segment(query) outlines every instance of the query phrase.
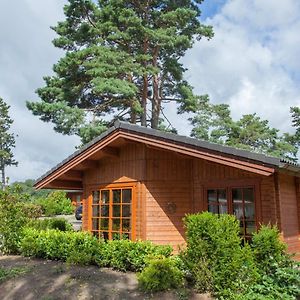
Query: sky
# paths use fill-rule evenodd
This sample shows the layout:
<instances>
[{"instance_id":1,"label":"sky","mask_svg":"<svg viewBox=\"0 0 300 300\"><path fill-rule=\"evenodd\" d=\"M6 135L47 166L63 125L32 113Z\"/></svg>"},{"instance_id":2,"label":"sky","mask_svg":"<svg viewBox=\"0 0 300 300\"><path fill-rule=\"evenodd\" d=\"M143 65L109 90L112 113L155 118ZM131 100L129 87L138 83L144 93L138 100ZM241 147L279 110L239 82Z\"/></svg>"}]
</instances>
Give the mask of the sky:
<instances>
[{"instance_id":1,"label":"sky","mask_svg":"<svg viewBox=\"0 0 300 300\"><path fill-rule=\"evenodd\" d=\"M209 41L204 39L195 43L182 60L187 69L186 78L194 87L197 94L208 94L213 103L229 103L235 120L245 114L256 112L259 116L270 121L270 124L284 132L292 132L289 108L300 104L300 0L275 1L271 0L206 0L201 6L202 12L201 21L214 27L215 37ZM64 19L63 10L64 0L24 0L18 1L0 0L0 96L11 106L10 115L15 120L11 130L17 135L16 139L15 158L19 163L18 167L7 167L7 175L11 182L24 180L30 178L36 179L74 151L80 140L74 136L64 136L54 131L51 124L42 122L28 111L25 105L26 100L39 101L34 91L43 85L43 76L52 75L52 67L64 53L55 48L51 42L55 35L49 27ZM180 134L189 135L191 128L184 116L177 117L175 109L171 107L166 113Z\"/></svg>"}]
</instances>

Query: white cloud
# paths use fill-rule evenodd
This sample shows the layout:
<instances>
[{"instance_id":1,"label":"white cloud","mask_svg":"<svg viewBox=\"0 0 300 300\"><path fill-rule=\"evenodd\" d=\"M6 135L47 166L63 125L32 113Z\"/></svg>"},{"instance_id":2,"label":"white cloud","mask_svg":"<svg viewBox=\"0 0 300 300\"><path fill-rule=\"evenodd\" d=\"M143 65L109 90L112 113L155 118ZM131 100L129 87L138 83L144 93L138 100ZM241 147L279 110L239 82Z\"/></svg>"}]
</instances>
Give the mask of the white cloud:
<instances>
[{"instance_id":1,"label":"white cloud","mask_svg":"<svg viewBox=\"0 0 300 300\"><path fill-rule=\"evenodd\" d=\"M7 175L12 181L30 178L37 178L74 151L74 147L78 142L78 138L65 136L54 132L52 125L44 123L30 113L25 106L25 100L37 100L38 98L34 91L43 84L42 77L51 73L52 66L60 56L61 52L53 47L51 41L55 36L50 27L63 18L63 6L66 1L54 0L27 0L19 2L16 6L14 1L0 1L0 96L11 106L10 115L15 120L11 130L18 135L16 141L15 156L20 166L7 168Z\"/></svg>"},{"instance_id":2,"label":"white cloud","mask_svg":"<svg viewBox=\"0 0 300 300\"><path fill-rule=\"evenodd\" d=\"M259 116L270 120L271 125L285 131L292 131L289 110L290 106L300 105L300 74L299 70L300 64L299 56L300 50L300 24L299 20L300 12L300 3L296 0L289 0L280 2L269 0L253 0L249 1L237 0L228 0L219 13L205 22L214 26L215 36L211 41L202 40L196 43L183 60L189 69L187 77L199 94L208 93L213 103L226 103L230 104L234 118L238 118L244 114L257 112Z\"/></svg>"},{"instance_id":3,"label":"white cloud","mask_svg":"<svg viewBox=\"0 0 300 300\"><path fill-rule=\"evenodd\" d=\"M243 114L257 112L261 117L269 119L272 125L283 130L292 130L289 107L300 104L300 62L299 58L300 48L300 2L296 0L275 1L271 0L228 0L218 14L205 21L214 26L215 36L211 41L202 40L196 43L193 49L189 51L183 61L188 68L187 78L199 94L208 93L214 103L229 103L236 119ZM11 113L14 120L13 131L18 134L16 152L16 158L20 163L18 168L12 167L8 169L8 175L12 181L38 177L72 152L79 138L64 136L54 132L51 125L38 120L25 107L25 100L39 100L33 91L43 85L42 77L51 74L51 67L63 53L55 48L51 42L55 35L49 27L64 19L63 6L67 0L24 0L15 5L15 1L1 0L0 8L0 94L11 106ZM166 111L174 126L178 128L180 133L189 134L190 129L185 116L177 116L174 105Z\"/></svg>"}]
</instances>

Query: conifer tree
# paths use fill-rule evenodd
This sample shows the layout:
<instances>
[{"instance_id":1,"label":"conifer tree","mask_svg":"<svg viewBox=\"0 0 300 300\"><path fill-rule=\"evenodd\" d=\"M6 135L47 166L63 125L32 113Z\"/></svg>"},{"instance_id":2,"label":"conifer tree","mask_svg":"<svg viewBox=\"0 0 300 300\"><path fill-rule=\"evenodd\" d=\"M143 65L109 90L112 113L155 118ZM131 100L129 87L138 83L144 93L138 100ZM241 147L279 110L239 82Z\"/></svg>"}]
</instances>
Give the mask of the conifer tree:
<instances>
[{"instance_id":1,"label":"conifer tree","mask_svg":"<svg viewBox=\"0 0 300 300\"><path fill-rule=\"evenodd\" d=\"M239 120L235 121L232 119L230 109L227 104L210 104L208 97L199 102L199 107L197 113L189 120L193 126L191 136L212 142L225 145L252 151L268 155L285 158L293 161L297 160L298 145L295 141L295 136L288 133L280 134L278 129L270 127L268 120L263 120L255 114L251 114L243 115Z\"/></svg>"},{"instance_id":2,"label":"conifer tree","mask_svg":"<svg viewBox=\"0 0 300 300\"><path fill-rule=\"evenodd\" d=\"M0 164L1 176L2 188L4 188L6 183L5 168L12 165L17 165L17 163L14 159L14 156L12 150L15 146L15 139L14 134L9 132L11 126L13 122L9 115L9 110L10 106L6 104L2 98L0 98Z\"/></svg>"},{"instance_id":3,"label":"conifer tree","mask_svg":"<svg viewBox=\"0 0 300 300\"><path fill-rule=\"evenodd\" d=\"M162 0L100 0L96 1L88 0L69 0L64 9L66 19L52 28L59 36L53 41L54 46L64 50L65 54L53 68L56 75L44 77L46 85L36 91L42 102L27 102L27 107L44 121L55 123L55 130L64 134L78 134L84 143L100 133L115 119L125 120L154 128L160 128L161 109L165 102L177 102L179 112L194 108L200 97L194 95L191 87L183 77L185 70L180 60L197 39L204 37L209 38L213 36L212 27L201 24L199 20L201 12L199 7L203 0Z\"/></svg>"}]
</instances>

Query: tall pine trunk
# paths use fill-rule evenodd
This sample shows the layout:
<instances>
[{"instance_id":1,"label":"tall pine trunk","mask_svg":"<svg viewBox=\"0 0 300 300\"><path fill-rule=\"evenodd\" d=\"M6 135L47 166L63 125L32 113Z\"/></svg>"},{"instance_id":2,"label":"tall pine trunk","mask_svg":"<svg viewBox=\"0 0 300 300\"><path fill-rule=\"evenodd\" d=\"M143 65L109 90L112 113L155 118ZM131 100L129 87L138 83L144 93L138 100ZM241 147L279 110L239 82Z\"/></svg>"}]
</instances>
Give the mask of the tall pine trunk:
<instances>
[{"instance_id":1,"label":"tall pine trunk","mask_svg":"<svg viewBox=\"0 0 300 300\"><path fill-rule=\"evenodd\" d=\"M152 108L151 128L156 129L158 128L159 122L160 111L161 101L159 94L159 76L160 75L156 74L154 76L153 74L153 79L152 83L153 87ZM157 68L158 60L159 48L157 45L154 50L153 57L153 67Z\"/></svg>"},{"instance_id":2,"label":"tall pine trunk","mask_svg":"<svg viewBox=\"0 0 300 300\"><path fill-rule=\"evenodd\" d=\"M143 111L141 117L141 125L146 127L147 125L147 106L148 88L148 80L147 75L144 75L143 78L143 82L142 99L142 109Z\"/></svg>"},{"instance_id":3,"label":"tall pine trunk","mask_svg":"<svg viewBox=\"0 0 300 300\"><path fill-rule=\"evenodd\" d=\"M148 82L148 78L147 74L144 74L143 77L142 99L142 104L141 102L143 113L142 111L141 120L141 125L146 127L147 125L147 106L148 88L149 84ZM146 56L147 55L149 47L149 41L147 37L145 37L143 43L143 52ZM146 69L147 65L147 61L145 61L144 60L143 65Z\"/></svg>"}]
</instances>

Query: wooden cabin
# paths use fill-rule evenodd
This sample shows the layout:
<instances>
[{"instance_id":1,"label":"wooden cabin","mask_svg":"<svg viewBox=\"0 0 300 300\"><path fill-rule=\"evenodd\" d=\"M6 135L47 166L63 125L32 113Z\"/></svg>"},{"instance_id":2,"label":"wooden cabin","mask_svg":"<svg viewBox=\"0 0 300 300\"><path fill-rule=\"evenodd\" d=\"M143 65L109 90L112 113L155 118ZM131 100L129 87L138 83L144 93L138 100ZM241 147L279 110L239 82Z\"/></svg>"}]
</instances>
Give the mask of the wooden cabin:
<instances>
[{"instance_id":1,"label":"wooden cabin","mask_svg":"<svg viewBox=\"0 0 300 300\"><path fill-rule=\"evenodd\" d=\"M186 242L182 219L187 214L209 210L214 213L226 213L235 214L240 221L241 235L247 238L263 223L277 224L290 252L296 253L300 259L300 187L299 182L300 166L285 160L207 142L117 121L112 127L81 149L73 154L37 180L35 188L71 189L83 192L83 229L91 231L94 235L109 239L121 236L136 240L149 240L159 244L170 244L175 247Z\"/></svg>"}]
</instances>

